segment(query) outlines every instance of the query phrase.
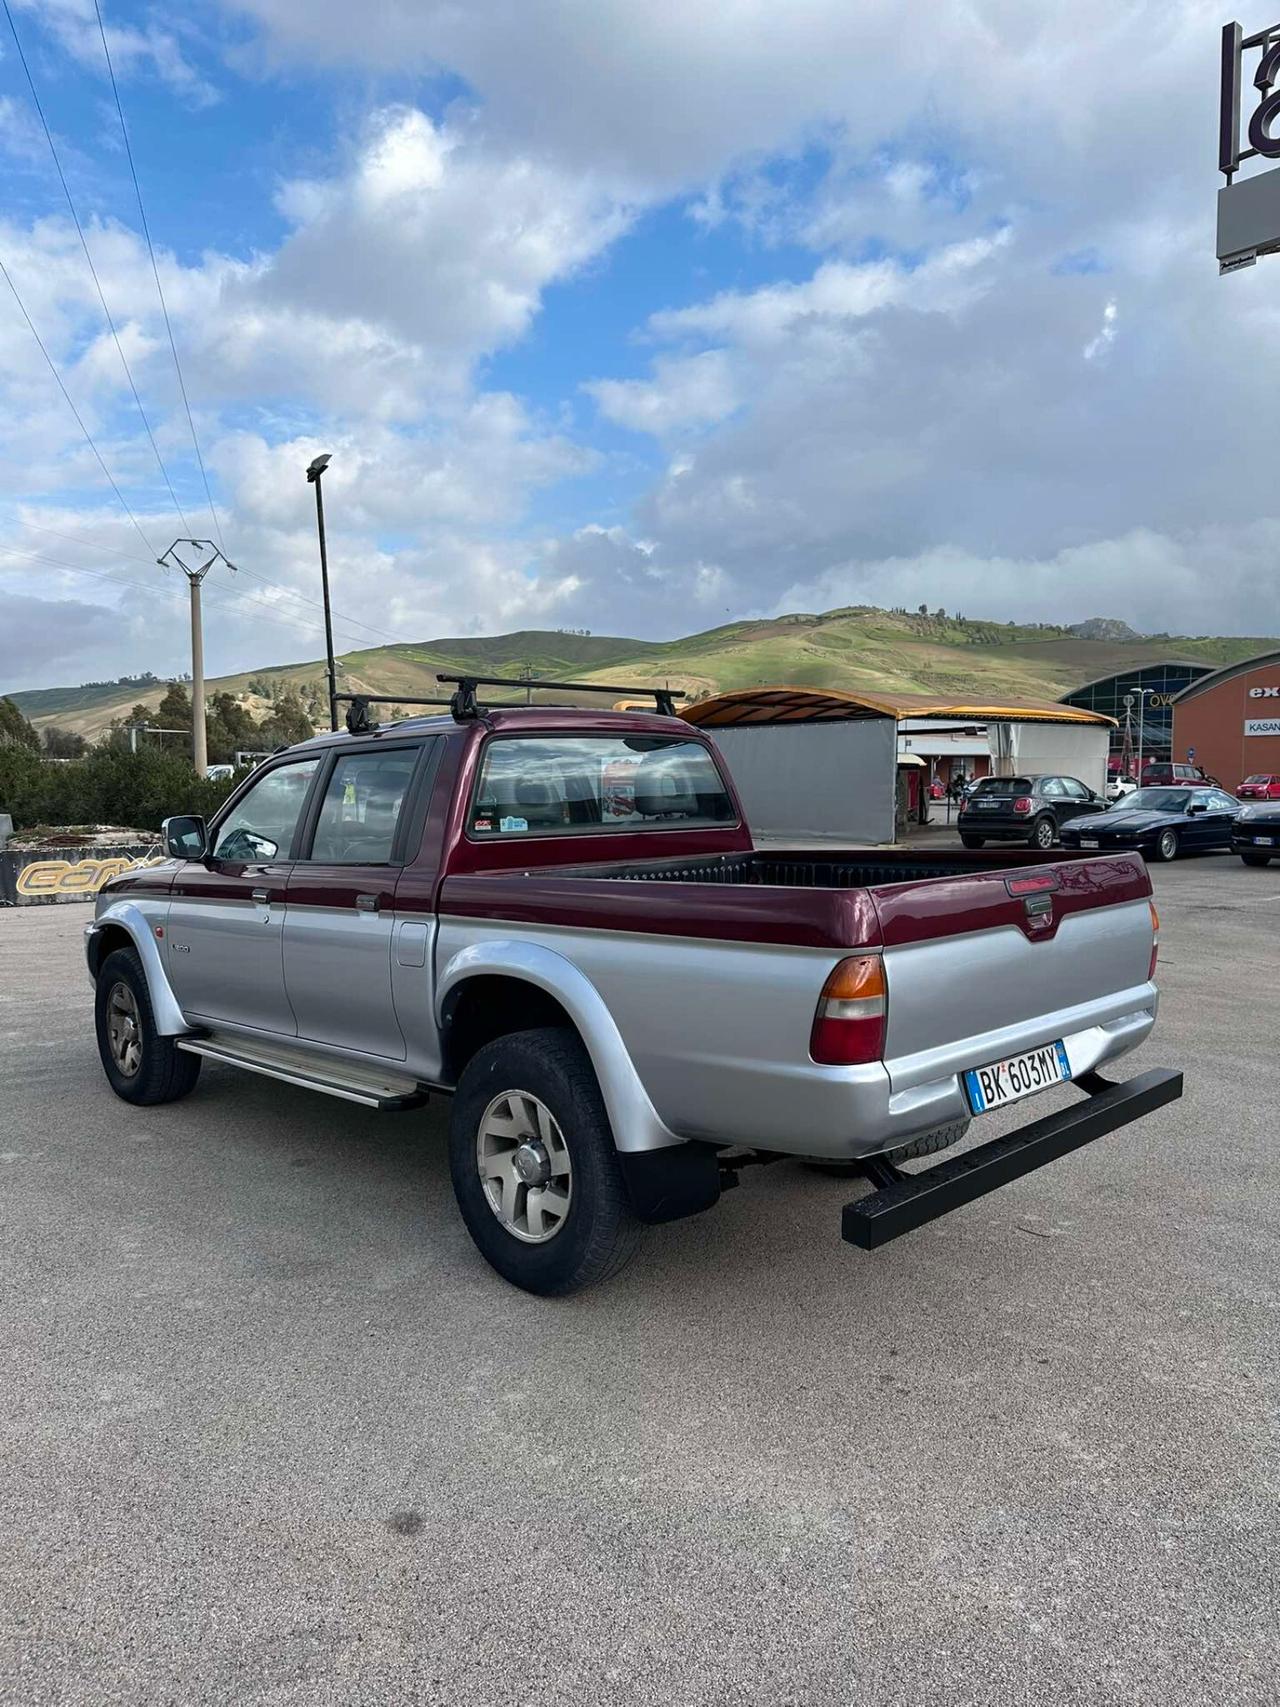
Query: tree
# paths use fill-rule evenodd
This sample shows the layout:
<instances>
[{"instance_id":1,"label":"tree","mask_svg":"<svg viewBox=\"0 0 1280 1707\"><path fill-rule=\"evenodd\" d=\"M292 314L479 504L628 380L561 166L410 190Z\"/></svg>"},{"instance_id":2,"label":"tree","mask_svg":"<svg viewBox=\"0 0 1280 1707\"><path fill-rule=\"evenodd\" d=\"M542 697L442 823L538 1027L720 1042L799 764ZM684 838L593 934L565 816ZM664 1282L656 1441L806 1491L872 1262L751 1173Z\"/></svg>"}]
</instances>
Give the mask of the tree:
<instances>
[{"instance_id":1,"label":"tree","mask_svg":"<svg viewBox=\"0 0 1280 1707\"><path fill-rule=\"evenodd\" d=\"M0 697L0 746L16 746L38 751L40 745L39 738L34 728L10 697Z\"/></svg>"},{"instance_id":2,"label":"tree","mask_svg":"<svg viewBox=\"0 0 1280 1707\"><path fill-rule=\"evenodd\" d=\"M283 745L289 745L311 738L315 732L314 722L295 692L288 690L279 695L268 719L255 730L257 744L268 749Z\"/></svg>"},{"instance_id":3,"label":"tree","mask_svg":"<svg viewBox=\"0 0 1280 1707\"><path fill-rule=\"evenodd\" d=\"M88 749L88 743L82 735L57 725L46 726L42 733L44 751L50 758L75 759L83 757Z\"/></svg>"},{"instance_id":4,"label":"tree","mask_svg":"<svg viewBox=\"0 0 1280 1707\"><path fill-rule=\"evenodd\" d=\"M156 711L155 720L161 727L171 729L191 729L193 716L191 696L180 682L175 681L170 684Z\"/></svg>"}]
</instances>

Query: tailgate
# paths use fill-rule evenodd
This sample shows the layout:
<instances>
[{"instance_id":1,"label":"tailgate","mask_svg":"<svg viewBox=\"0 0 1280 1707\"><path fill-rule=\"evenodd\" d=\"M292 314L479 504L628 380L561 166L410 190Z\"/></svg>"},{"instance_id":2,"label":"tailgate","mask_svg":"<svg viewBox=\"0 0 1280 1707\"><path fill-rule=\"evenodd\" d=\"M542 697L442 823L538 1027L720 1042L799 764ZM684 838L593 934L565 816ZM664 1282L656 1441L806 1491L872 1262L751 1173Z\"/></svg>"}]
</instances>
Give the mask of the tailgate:
<instances>
[{"instance_id":1,"label":"tailgate","mask_svg":"<svg viewBox=\"0 0 1280 1707\"><path fill-rule=\"evenodd\" d=\"M1100 858L1002 870L878 888L871 892L883 933L888 1005L885 1057L894 1091L1112 1021L1155 1002L1149 982L1152 937L1149 876L1139 855L1119 854Z\"/></svg>"}]
</instances>

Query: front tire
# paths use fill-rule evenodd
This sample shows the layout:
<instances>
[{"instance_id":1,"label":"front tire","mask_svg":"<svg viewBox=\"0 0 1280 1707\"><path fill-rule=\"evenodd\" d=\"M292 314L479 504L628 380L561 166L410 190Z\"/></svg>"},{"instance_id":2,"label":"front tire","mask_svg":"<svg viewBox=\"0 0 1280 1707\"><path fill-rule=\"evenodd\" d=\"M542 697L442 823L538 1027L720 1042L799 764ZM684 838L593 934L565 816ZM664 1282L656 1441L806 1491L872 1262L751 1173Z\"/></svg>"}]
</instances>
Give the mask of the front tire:
<instances>
[{"instance_id":1,"label":"front tire","mask_svg":"<svg viewBox=\"0 0 1280 1707\"><path fill-rule=\"evenodd\" d=\"M111 1088L123 1101L140 1106L152 1106L178 1100L193 1090L200 1074L201 1057L177 1050L174 1039L158 1034L142 960L135 948L121 948L108 955L98 973L95 1000L95 1022L100 1060Z\"/></svg>"},{"instance_id":2,"label":"front tire","mask_svg":"<svg viewBox=\"0 0 1280 1707\"><path fill-rule=\"evenodd\" d=\"M454 1097L449 1136L450 1167L457 1204L474 1243L493 1268L512 1285L543 1296L564 1296L601 1282L619 1271L635 1252L641 1229L628 1200L608 1118L590 1059L577 1035L567 1029L548 1027L510 1034L483 1047L465 1068Z\"/></svg>"},{"instance_id":3,"label":"front tire","mask_svg":"<svg viewBox=\"0 0 1280 1707\"><path fill-rule=\"evenodd\" d=\"M1242 851L1240 857L1245 865L1253 867L1265 867L1272 856L1266 853L1251 850L1249 851Z\"/></svg>"},{"instance_id":4,"label":"front tire","mask_svg":"<svg viewBox=\"0 0 1280 1707\"><path fill-rule=\"evenodd\" d=\"M1057 829L1054 819L1046 814L1037 819L1030 835L1030 844L1042 851L1048 851L1053 848L1057 835Z\"/></svg>"},{"instance_id":5,"label":"front tire","mask_svg":"<svg viewBox=\"0 0 1280 1707\"><path fill-rule=\"evenodd\" d=\"M1179 839L1178 832L1173 829L1166 829L1160 833L1156 843L1156 855L1162 862L1170 862L1177 858L1179 850Z\"/></svg>"}]
</instances>

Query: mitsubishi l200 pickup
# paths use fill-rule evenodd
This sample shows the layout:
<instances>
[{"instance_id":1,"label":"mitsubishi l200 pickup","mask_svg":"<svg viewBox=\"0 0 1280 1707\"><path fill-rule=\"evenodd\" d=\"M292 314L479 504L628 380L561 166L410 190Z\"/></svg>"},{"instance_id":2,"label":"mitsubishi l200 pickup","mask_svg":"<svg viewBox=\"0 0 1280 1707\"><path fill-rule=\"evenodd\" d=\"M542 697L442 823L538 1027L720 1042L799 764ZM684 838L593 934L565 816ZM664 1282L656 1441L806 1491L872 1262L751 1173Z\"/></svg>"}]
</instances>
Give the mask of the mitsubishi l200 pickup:
<instances>
[{"instance_id":1,"label":"mitsubishi l200 pickup","mask_svg":"<svg viewBox=\"0 0 1280 1707\"><path fill-rule=\"evenodd\" d=\"M643 1225L708 1211L745 1163L794 1155L865 1173L875 1189L844 1206L843 1238L871 1250L1179 1097L1181 1074L1158 1069L1115 1083L1099 1070L1142 1044L1156 1020L1157 921L1147 871L1138 852L1045 856L1038 851L757 850L722 755L704 733L672 715L544 706L493 708L461 680L449 711L376 726L358 699L347 727L271 755L210 819L171 817L163 827L167 861L124 874L104 887L86 936L101 1061L112 1090L131 1104L161 1104L191 1093L206 1058L374 1108L409 1107L436 1091L452 1094L449 1161L459 1211L479 1251L507 1281L538 1294L565 1294L606 1278L632 1253ZM1082 1095L1009 1132L913 1171L901 1165L952 1147L993 1111L1066 1085Z\"/></svg>"}]
</instances>

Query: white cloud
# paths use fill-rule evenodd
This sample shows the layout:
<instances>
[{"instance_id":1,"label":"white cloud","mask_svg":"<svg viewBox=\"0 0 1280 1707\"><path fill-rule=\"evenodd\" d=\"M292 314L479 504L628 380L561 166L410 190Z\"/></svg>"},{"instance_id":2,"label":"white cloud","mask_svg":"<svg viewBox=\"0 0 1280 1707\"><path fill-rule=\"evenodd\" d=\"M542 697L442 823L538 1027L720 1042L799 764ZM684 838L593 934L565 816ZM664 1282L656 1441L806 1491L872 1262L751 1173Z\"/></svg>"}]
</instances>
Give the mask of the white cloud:
<instances>
[{"instance_id":1,"label":"white cloud","mask_svg":"<svg viewBox=\"0 0 1280 1707\"><path fill-rule=\"evenodd\" d=\"M144 27L120 26L106 21L104 8L105 36L117 79L142 74L152 75L182 96L185 102L196 107L212 105L218 98L217 88L197 71L184 51L177 32L152 19ZM93 0L11 0L14 9L47 31L68 54L93 73L106 77L102 40Z\"/></svg>"},{"instance_id":2,"label":"white cloud","mask_svg":"<svg viewBox=\"0 0 1280 1707\"><path fill-rule=\"evenodd\" d=\"M1117 336L1117 304L1115 299L1109 299L1103 308L1102 326L1094 338L1084 347L1083 354L1086 360L1092 361L1104 356Z\"/></svg>"},{"instance_id":3,"label":"white cloud","mask_svg":"<svg viewBox=\"0 0 1280 1707\"><path fill-rule=\"evenodd\" d=\"M662 437L688 427L701 427L722 421L738 406L730 366L724 351L713 350L688 358L663 358L656 362L651 380L595 380L583 387L593 397L606 418L622 426Z\"/></svg>"}]
</instances>

